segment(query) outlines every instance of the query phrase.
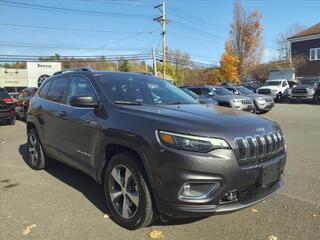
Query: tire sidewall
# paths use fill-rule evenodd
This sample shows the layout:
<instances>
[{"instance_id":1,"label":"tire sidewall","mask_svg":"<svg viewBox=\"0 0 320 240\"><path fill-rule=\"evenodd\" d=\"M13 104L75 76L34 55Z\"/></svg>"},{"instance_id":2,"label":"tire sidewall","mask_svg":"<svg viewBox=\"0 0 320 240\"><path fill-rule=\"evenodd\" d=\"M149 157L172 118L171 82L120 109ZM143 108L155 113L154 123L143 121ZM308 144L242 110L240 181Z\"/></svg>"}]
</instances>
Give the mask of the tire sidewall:
<instances>
[{"instance_id":1,"label":"tire sidewall","mask_svg":"<svg viewBox=\"0 0 320 240\"><path fill-rule=\"evenodd\" d=\"M28 147L27 152L28 150L28 164L32 169L37 170L43 169L45 166L45 159L43 151L42 145L35 129L30 129L28 132L28 140L27 138ZM36 164L32 164L31 159L31 157L29 151L30 137L31 135L35 136L36 139L39 143L39 155L38 160Z\"/></svg>"},{"instance_id":2,"label":"tire sidewall","mask_svg":"<svg viewBox=\"0 0 320 240\"><path fill-rule=\"evenodd\" d=\"M146 202L146 186L144 178L142 174L141 168L134 162L134 158L130 158L130 154L124 154L120 153L112 157L105 172L104 183L104 191L107 204L109 210L115 222L124 227L133 230L139 228L143 222L145 216ZM130 170L134 177L138 186L139 192L139 205L136 213L133 217L129 219L125 219L120 216L114 208L109 195L109 179L112 177L111 174L112 169L118 165L122 165L126 167Z\"/></svg>"}]
</instances>

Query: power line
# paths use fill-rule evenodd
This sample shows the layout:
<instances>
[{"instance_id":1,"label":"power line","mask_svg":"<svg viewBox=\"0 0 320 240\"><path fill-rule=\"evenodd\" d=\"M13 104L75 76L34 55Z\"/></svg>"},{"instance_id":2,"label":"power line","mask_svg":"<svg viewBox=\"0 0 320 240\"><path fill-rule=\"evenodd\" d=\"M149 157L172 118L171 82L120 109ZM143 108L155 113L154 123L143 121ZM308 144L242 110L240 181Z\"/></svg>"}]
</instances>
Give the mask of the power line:
<instances>
[{"instance_id":1,"label":"power line","mask_svg":"<svg viewBox=\"0 0 320 240\"><path fill-rule=\"evenodd\" d=\"M65 49L63 48L72 49L80 49L95 50L99 49L112 50L126 50L130 51L141 50L146 50L146 48L109 48L105 47L103 48L99 47L99 48L91 46L83 46L69 45L49 44L30 43L16 42L0 42L0 45L3 46L8 46L23 47L42 48L48 48Z\"/></svg>"},{"instance_id":2,"label":"power line","mask_svg":"<svg viewBox=\"0 0 320 240\"><path fill-rule=\"evenodd\" d=\"M66 13L77 14L95 16L102 16L117 17L124 18L124 17L137 19L138 18L151 18L152 16L140 14L134 14L118 13L110 12L96 11L86 10L76 9L57 7L35 4L24 3L11 1L2 0L1 2L0 0L0 4L6 6L23 8L32 9L54 12Z\"/></svg>"},{"instance_id":3,"label":"power line","mask_svg":"<svg viewBox=\"0 0 320 240\"><path fill-rule=\"evenodd\" d=\"M150 34L157 33L157 31L135 31L137 32L129 31L115 31L99 29L87 29L69 28L56 27L44 26L26 25L15 24L1 23L0 24L1 25L7 27L27 28L37 29L50 30L72 31L81 32L89 32L106 33L125 34L129 33L146 34Z\"/></svg>"}]
</instances>

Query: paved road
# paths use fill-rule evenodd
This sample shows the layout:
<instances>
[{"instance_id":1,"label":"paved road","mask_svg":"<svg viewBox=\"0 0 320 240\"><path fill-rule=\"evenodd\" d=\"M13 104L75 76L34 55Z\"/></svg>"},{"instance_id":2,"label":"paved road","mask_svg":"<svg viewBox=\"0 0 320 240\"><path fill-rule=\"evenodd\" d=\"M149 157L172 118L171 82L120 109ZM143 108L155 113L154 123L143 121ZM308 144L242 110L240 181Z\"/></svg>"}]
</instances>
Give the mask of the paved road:
<instances>
[{"instance_id":1,"label":"paved road","mask_svg":"<svg viewBox=\"0 0 320 240\"><path fill-rule=\"evenodd\" d=\"M107 212L104 201L102 188L89 177L57 162L46 171L33 171L25 164L23 157L26 152L26 138L24 122L17 122L16 126L0 126L0 239L8 240L23 239L58 239L150 239L149 233L154 230L160 230L165 239L291 239L320 239L320 106L306 105L294 105L278 104L273 111L265 116L277 121L284 129L289 155L286 171L284 188L266 201L255 206L235 213L210 217L206 219L174 222L167 224L156 223L154 226L134 231L129 231L122 228L104 216Z\"/></svg>"}]
</instances>

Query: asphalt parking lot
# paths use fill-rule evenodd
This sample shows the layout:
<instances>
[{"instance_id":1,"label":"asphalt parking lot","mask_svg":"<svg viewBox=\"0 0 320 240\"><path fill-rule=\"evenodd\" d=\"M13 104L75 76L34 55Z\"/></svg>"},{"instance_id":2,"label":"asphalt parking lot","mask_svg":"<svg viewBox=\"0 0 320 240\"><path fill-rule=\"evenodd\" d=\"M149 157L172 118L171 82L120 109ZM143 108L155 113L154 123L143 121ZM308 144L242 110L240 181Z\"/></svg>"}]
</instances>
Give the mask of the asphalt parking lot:
<instances>
[{"instance_id":1,"label":"asphalt parking lot","mask_svg":"<svg viewBox=\"0 0 320 240\"><path fill-rule=\"evenodd\" d=\"M108 218L102 187L94 182L91 178L80 172L59 163L54 163L47 171L34 171L28 167L24 161L26 154L26 139L25 124L18 120L15 126L0 126L0 239L10 240L19 239L123 239L150 239L151 231L157 231L162 239L269 239L273 240L292 239L306 239L311 240L320 238L320 106L304 104L277 104L273 111L263 116L270 118L278 122L284 130L288 152L288 160L285 175L285 185L281 190L265 201L252 207L230 214L213 216L199 220L174 221L166 224L158 222L153 226L133 231L129 231L120 227Z\"/></svg>"}]
</instances>

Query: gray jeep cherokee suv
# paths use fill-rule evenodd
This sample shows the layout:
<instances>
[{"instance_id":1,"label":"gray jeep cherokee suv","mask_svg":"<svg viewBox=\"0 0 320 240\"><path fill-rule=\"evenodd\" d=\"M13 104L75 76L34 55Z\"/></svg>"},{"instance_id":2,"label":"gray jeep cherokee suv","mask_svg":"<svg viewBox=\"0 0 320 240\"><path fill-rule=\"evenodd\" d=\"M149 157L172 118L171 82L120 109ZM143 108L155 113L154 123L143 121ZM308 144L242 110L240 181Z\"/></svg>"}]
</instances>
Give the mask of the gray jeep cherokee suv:
<instances>
[{"instance_id":1,"label":"gray jeep cherokee suv","mask_svg":"<svg viewBox=\"0 0 320 240\"><path fill-rule=\"evenodd\" d=\"M201 217L220 212L227 212L242 209L258 202L268 197L282 185L281 177L286 161L286 152L282 132L278 124L267 119L255 115L217 106L199 104L190 96L171 84L158 78L137 73L94 71L86 69L74 69L56 73L45 81L30 102L27 117L28 149L29 156L28 165L37 170L47 167L48 159L57 159L86 173L103 185L108 208L114 220L123 227L134 229L151 224L158 215L163 219L193 217Z\"/></svg>"}]
</instances>

